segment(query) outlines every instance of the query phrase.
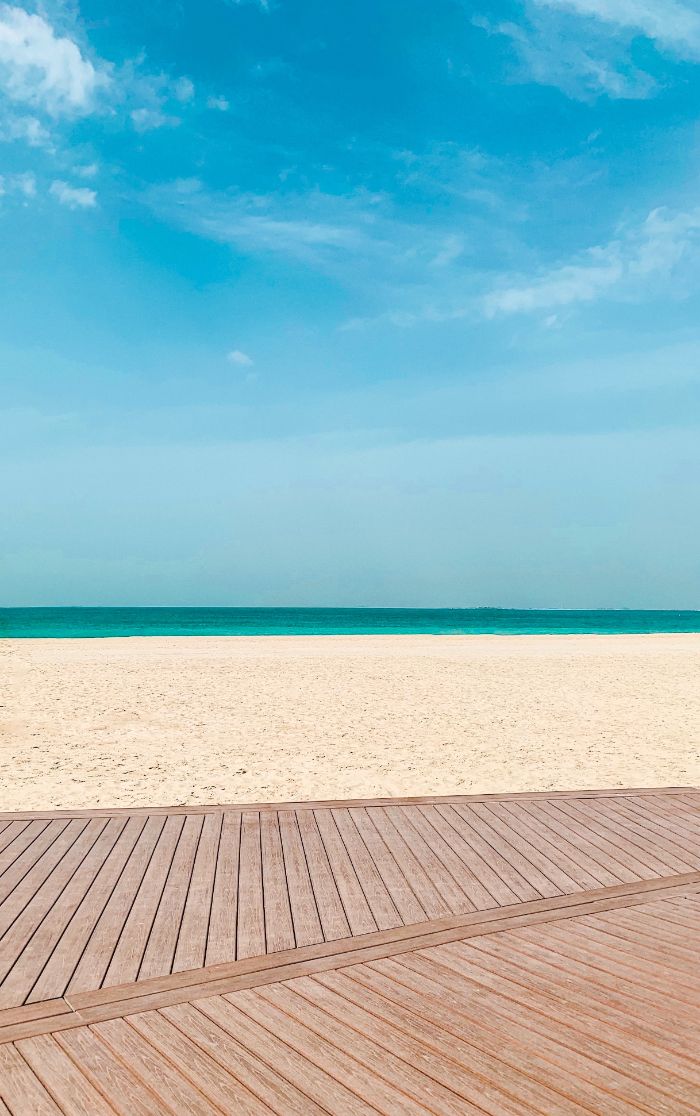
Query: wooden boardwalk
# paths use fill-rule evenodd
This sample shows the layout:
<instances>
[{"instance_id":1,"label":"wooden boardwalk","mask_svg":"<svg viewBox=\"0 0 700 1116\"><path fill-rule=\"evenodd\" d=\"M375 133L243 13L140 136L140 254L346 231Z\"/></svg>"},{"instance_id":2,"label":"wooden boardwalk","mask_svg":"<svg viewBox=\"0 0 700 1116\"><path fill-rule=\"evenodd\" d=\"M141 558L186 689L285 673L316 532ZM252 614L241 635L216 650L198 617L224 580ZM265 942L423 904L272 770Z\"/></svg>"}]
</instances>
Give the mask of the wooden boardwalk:
<instances>
[{"instance_id":1,"label":"wooden boardwalk","mask_svg":"<svg viewBox=\"0 0 700 1116\"><path fill-rule=\"evenodd\" d=\"M680 788L356 802L0 815L0 1116L36 1113L360 1112L407 1113L698 1113L700 1102L700 791Z\"/></svg>"}]
</instances>

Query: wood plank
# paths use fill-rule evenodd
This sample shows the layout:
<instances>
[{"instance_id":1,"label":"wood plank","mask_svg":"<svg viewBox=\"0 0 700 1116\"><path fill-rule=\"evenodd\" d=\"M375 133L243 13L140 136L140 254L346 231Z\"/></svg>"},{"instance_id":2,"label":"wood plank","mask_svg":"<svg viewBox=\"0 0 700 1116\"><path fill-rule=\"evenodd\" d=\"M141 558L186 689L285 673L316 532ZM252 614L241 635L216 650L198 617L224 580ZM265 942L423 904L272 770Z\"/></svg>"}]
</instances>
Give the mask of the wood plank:
<instances>
[{"instance_id":1,"label":"wood plank","mask_svg":"<svg viewBox=\"0 0 700 1116\"><path fill-rule=\"evenodd\" d=\"M113 1111L121 1116L172 1116L173 1110L167 1106L136 1076L86 1027L79 1027L56 1035L55 1041L79 1068L80 1072L105 1099Z\"/></svg>"},{"instance_id":2,"label":"wood plank","mask_svg":"<svg viewBox=\"0 0 700 1116\"><path fill-rule=\"evenodd\" d=\"M672 981L681 979L686 990L700 993L700 979L696 975L695 967L700 959L689 950L687 958L668 949L660 949L657 943L645 943L640 939L640 935L626 935L617 932L604 920L596 924L589 918L582 918L577 927L577 936L583 943L590 942L592 947L599 948L612 960L616 958L628 959L643 973L650 967L658 975L665 974L668 980Z\"/></svg>"},{"instance_id":3,"label":"wood plank","mask_svg":"<svg viewBox=\"0 0 700 1116\"><path fill-rule=\"evenodd\" d=\"M60 1110L54 1101L18 1050L11 1045L1 1045L0 1050L0 1067L2 1095L11 1108L13 1116L55 1116L60 1116Z\"/></svg>"},{"instance_id":4,"label":"wood plank","mask_svg":"<svg viewBox=\"0 0 700 1116\"><path fill-rule=\"evenodd\" d=\"M623 1048L611 1049L588 1031L571 1033L553 1007L543 1016L532 1010L532 998L517 988L510 988L503 994L473 981L468 949L451 951L448 959L439 951L408 957L405 963L420 976L425 974L449 991L459 1005L459 1011L471 1019L478 1013L480 1004L487 1008L489 1027L502 1034L524 1051L530 1048L556 1069L551 1070L553 1082L571 1079L571 1093L582 1100L581 1079L594 1090L587 1098L588 1103L604 1100L604 1111L627 1113L630 1105L637 1105L655 1115L677 1116L677 1103L691 1094L691 1088L673 1078L637 1057L627 1058Z\"/></svg>"},{"instance_id":5,"label":"wood plank","mask_svg":"<svg viewBox=\"0 0 700 1116\"><path fill-rule=\"evenodd\" d=\"M618 917L615 921L615 933L634 941L642 932L645 939L656 944L658 948L662 948L672 954L700 960L700 954L695 936L695 926L690 929L681 923L674 922L672 909L668 913L670 917L664 920L645 908L644 913L638 917ZM591 921L597 925L597 916L591 916Z\"/></svg>"},{"instance_id":6,"label":"wood plank","mask_svg":"<svg viewBox=\"0 0 700 1116\"><path fill-rule=\"evenodd\" d=\"M114 1110L78 1069L52 1035L44 1035L18 1041L15 1045L34 1072L54 1098L65 1116L114 1116Z\"/></svg>"},{"instance_id":7,"label":"wood plank","mask_svg":"<svg viewBox=\"0 0 700 1116\"><path fill-rule=\"evenodd\" d=\"M214 1105L180 1073L178 1069L130 1026L127 1020L118 1019L95 1025L89 1029L110 1051L130 1068L158 1098L160 1102L179 1116L183 1112L190 1116L212 1116L213 1111L219 1113L223 1110Z\"/></svg>"},{"instance_id":8,"label":"wood plank","mask_svg":"<svg viewBox=\"0 0 700 1116\"><path fill-rule=\"evenodd\" d=\"M45 1000L40 1003L32 1003L4 1009L0 1012L0 1028L21 1022L47 1017L53 1017L69 1013L72 1009L63 998L55 998L49 1000Z\"/></svg>"},{"instance_id":9,"label":"wood plank","mask_svg":"<svg viewBox=\"0 0 700 1116\"><path fill-rule=\"evenodd\" d=\"M455 1063L452 1046L441 1045L433 1026L426 1026L422 1018L370 993L342 974L323 974L318 978L300 978L285 987L325 1012L334 1020L332 1033L335 1037L337 1027L350 1026L373 1045L365 1048L374 1062L387 1056L408 1066L407 1082L413 1085L412 1094L433 1111L453 1114L474 1113L501 1116L505 1114L524 1116L532 1111L510 1098L491 1081L475 1073L470 1064L468 1069Z\"/></svg>"},{"instance_id":10,"label":"wood plank","mask_svg":"<svg viewBox=\"0 0 700 1116\"><path fill-rule=\"evenodd\" d=\"M211 1101L226 1113L234 1113L238 1116L269 1116L269 1110L230 1072L214 1061L162 1014L154 1011L132 1016L129 1021L130 1025L149 1043L176 1066L185 1077Z\"/></svg>"},{"instance_id":11,"label":"wood plank","mask_svg":"<svg viewBox=\"0 0 700 1116\"><path fill-rule=\"evenodd\" d=\"M89 822L81 819L68 823L58 837L53 840L50 834L46 839L46 847L41 849L41 853L36 862L21 878L19 882L13 881L11 887L0 906L0 938L31 901L51 875L61 860L81 834L86 830ZM92 824L97 827L104 826L106 821L98 818Z\"/></svg>"},{"instance_id":12,"label":"wood plank","mask_svg":"<svg viewBox=\"0 0 700 1116\"><path fill-rule=\"evenodd\" d=\"M177 845L185 820L181 815L167 819L158 838L156 846L151 856L110 961L104 979L104 984L115 985L136 979Z\"/></svg>"},{"instance_id":13,"label":"wood plank","mask_svg":"<svg viewBox=\"0 0 700 1116\"><path fill-rule=\"evenodd\" d=\"M437 853L436 847L440 842L434 839L428 842L422 834L421 817L416 807L405 806L386 807L386 815L405 842L418 862L441 896L451 913L458 914L476 910L476 907L461 884L461 877L465 874L461 869L461 863L447 850L448 858L455 869L455 875Z\"/></svg>"},{"instance_id":14,"label":"wood plank","mask_svg":"<svg viewBox=\"0 0 700 1116\"><path fill-rule=\"evenodd\" d=\"M494 905L493 898L474 871L475 854L470 849L471 855L466 860L458 853L468 848L453 829L449 829L449 840L446 839L447 825L434 806L404 807L406 816L412 826L420 835L428 847L432 849L466 895L473 910L484 910Z\"/></svg>"},{"instance_id":15,"label":"wood plank","mask_svg":"<svg viewBox=\"0 0 700 1116\"><path fill-rule=\"evenodd\" d=\"M516 835L521 835L525 841L542 849L552 862L557 864L569 879L573 881L574 887L565 887L563 878L559 883L563 894L573 889L592 890L601 886L601 880L590 871L587 859L569 841L565 841L527 810L527 804L496 804L490 804L489 809L507 823Z\"/></svg>"},{"instance_id":16,"label":"wood plank","mask_svg":"<svg viewBox=\"0 0 700 1116\"><path fill-rule=\"evenodd\" d=\"M416 999L401 986L378 975L368 966L319 975L313 978L314 982L342 993L343 997L419 1041L422 1048L433 1061L439 1059L436 1066L442 1079L459 1095L481 1106L486 1113L508 1113L532 1116L533 1112L542 1111L542 1090L523 1075L513 1071L498 1059L469 1044L468 1032L458 1035L455 1027L450 1031L444 1027L444 1020L437 1012L427 1019L419 1009ZM548 1114L556 1115L559 1096L549 1091L545 1096ZM446 997L444 1016L450 1018L449 1001ZM385 994L391 986L392 996Z\"/></svg>"},{"instance_id":17,"label":"wood plank","mask_svg":"<svg viewBox=\"0 0 700 1116\"><path fill-rule=\"evenodd\" d=\"M686 1077L700 1073L700 1065L697 1061L697 1045L695 1033L686 1036L661 1014L650 1012L647 1006L636 1002L622 982L615 988L614 981L601 988L570 968L559 966L557 956L548 954L545 946L534 952L524 948L522 941L514 942L512 937L490 936L470 939L472 963L483 967L489 974L487 979L492 980L494 971L516 984L520 984L534 994L540 994L572 1016L586 1016L600 1027L608 1025L616 1031L638 1037L656 1049L667 1047L670 1039L674 1049L674 1055L684 1067L682 1073ZM667 1049L662 1049L663 1057L667 1059Z\"/></svg>"},{"instance_id":18,"label":"wood plank","mask_svg":"<svg viewBox=\"0 0 700 1116\"><path fill-rule=\"evenodd\" d=\"M24 894L30 896L38 887L45 876L45 866L41 859L67 826L67 821L58 823L45 824L39 832L22 834L22 838L27 845L5 869L0 880L0 904L4 904L10 897L13 901L17 910L18 887L22 882Z\"/></svg>"},{"instance_id":19,"label":"wood plank","mask_svg":"<svg viewBox=\"0 0 700 1116\"><path fill-rule=\"evenodd\" d=\"M209 926L223 815L211 814L204 816L199 840L190 879L172 967L173 972L203 967L205 960Z\"/></svg>"},{"instance_id":20,"label":"wood plank","mask_svg":"<svg viewBox=\"0 0 700 1116\"><path fill-rule=\"evenodd\" d=\"M491 869L488 886L492 893L500 898L503 893L498 886L498 880L508 889L508 894L514 895L520 902L534 901L542 897L538 891L520 871L483 835L481 820L461 806L457 805L448 807L444 814L461 835L478 853L481 858Z\"/></svg>"},{"instance_id":21,"label":"wood plank","mask_svg":"<svg viewBox=\"0 0 700 1116\"><path fill-rule=\"evenodd\" d=\"M633 831L638 838L643 840L645 848L650 845L663 851L664 860L671 864L672 871L683 872L697 869L700 865L700 848L697 856L689 855L682 845L670 839L666 833L652 823L654 819L636 816L625 807L617 803L614 810L605 812L627 831Z\"/></svg>"},{"instance_id":22,"label":"wood plank","mask_svg":"<svg viewBox=\"0 0 700 1116\"><path fill-rule=\"evenodd\" d=\"M445 841L471 870L491 898L491 902L486 902L478 909L487 909L496 905L509 905L518 902L518 895L505 882L492 866L494 855L489 847L487 858L482 857L478 850L469 840L472 831L450 806L437 806L431 807L419 806L420 811L426 818L430 809L429 822L443 837Z\"/></svg>"},{"instance_id":23,"label":"wood plank","mask_svg":"<svg viewBox=\"0 0 700 1116\"><path fill-rule=\"evenodd\" d=\"M244 811L242 814L240 852L238 900L238 924L236 957L243 958L264 954L266 950L264 902L262 874L262 856L259 811Z\"/></svg>"},{"instance_id":24,"label":"wood plank","mask_svg":"<svg viewBox=\"0 0 700 1116\"><path fill-rule=\"evenodd\" d=\"M383 976L388 976L422 997L426 1017L432 1019L446 997L450 997L450 1018L441 1017L443 1023L461 1035L468 1035L469 1043L503 1062L511 1070L536 1082L542 1095L539 1103L540 1111L549 1112L547 1094L552 1092L561 1111L590 1111L608 1116L631 1116L630 1107L615 1093L616 1079L611 1072L596 1073L596 1066L588 1059L558 1047L555 1040L547 1041L541 1034L534 1043L526 1026L513 1014L507 1021L495 1010L494 1002L464 984L459 985L459 996L453 996L451 989L452 976L434 962L416 954L409 954L402 958L378 962L371 968ZM600 1083L605 1078L607 1086Z\"/></svg>"},{"instance_id":25,"label":"wood plank","mask_svg":"<svg viewBox=\"0 0 700 1116\"><path fill-rule=\"evenodd\" d=\"M351 933L356 935L378 931L378 927L370 908L362 886L336 824L332 811L319 811L315 816L316 822L340 896Z\"/></svg>"},{"instance_id":26,"label":"wood plank","mask_svg":"<svg viewBox=\"0 0 700 1116\"><path fill-rule=\"evenodd\" d=\"M696 793L691 796L680 794L676 800L674 797L674 808L669 811L663 796L655 792L648 797L648 807L657 811L660 815L672 816L678 821L684 823L695 832L700 831L700 794Z\"/></svg>"},{"instance_id":27,"label":"wood plank","mask_svg":"<svg viewBox=\"0 0 700 1116\"><path fill-rule=\"evenodd\" d=\"M171 973L184 908L203 824L203 816L190 815L186 817L178 841L154 919L138 973L139 980Z\"/></svg>"},{"instance_id":28,"label":"wood plank","mask_svg":"<svg viewBox=\"0 0 700 1116\"><path fill-rule=\"evenodd\" d=\"M145 825L145 818L134 818L127 821L85 895L77 907L60 939L51 953L47 943L43 941L41 952L47 960L36 980L27 999L30 1003L62 996L94 928L98 921L121 873ZM50 919L54 923L54 911Z\"/></svg>"},{"instance_id":29,"label":"wood plank","mask_svg":"<svg viewBox=\"0 0 700 1116\"><path fill-rule=\"evenodd\" d=\"M52 848L54 866L32 898L26 903L5 933L0 944L1 957L0 964L0 979L4 980L40 924L108 824L108 819L96 819L80 824L80 833L69 832L70 824ZM114 819L118 825L123 824L120 819ZM14 893L10 898L14 901L18 893ZM11 1006L5 1002L2 1006ZM55 845L62 845L56 850Z\"/></svg>"},{"instance_id":30,"label":"wood plank","mask_svg":"<svg viewBox=\"0 0 700 1116\"><path fill-rule=\"evenodd\" d=\"M380 875L404 925L425 921L428 917L400 866L373 824L366 809L362 808L351 808L348 812Z\"/></svg>"},{"instance_id":31,"label":"wood plank","mask_svg":"<svg viewBox=\"0 0 700 1116\"><path fill-rule=\"evenodd\" d=\"M350 929L340 896L316 822L313 811L300 811L297 820L316 902L317 909L325 940L328 941L350 936Z\"/></svg>"},{"instance_id":32,"label":"wood plank","mask_svg":"<svg viewBox=\"0 0 700 1116\"><path fill-rule=\"evenodd\" d=\"M411 888L430 919L445 917L454 913L409 847L405 838L397 829L385 808L373 808L367 810L368 818L379 834L406 878L410 881Z\"/></svg>"},{"instance_id":33,"label":"wood plank","mask_svg":"<svg viewBox=\"0 0 700 1116\"><path fill-rule=\"evenodd\" d=\"M144 827L124 869L85 947L67 987L67 994L101 987L111 960L130 914L131 909L167 819L161 817L146 818Z\"/></svg>"},{"instance_id":34,"label":"wood plank","mask_svg":"<svg viewBox=\"0 0 700 1116\"><path fill-rule=\"evenodd\" d=\"M629 1003L635 1004L639 1014L669 1028L678 1036L689 1035L692 1031L693 1049L697 1050L697 1022L689 1021L687 1015L668 999L653 990L641 988L615 974L569 957L562 958L562 953L551 950L551 942L546 948L541 945L541 936L530 938L519 931L510 936L503 959L509 960L516 954L520 954L519 962L531 973L556 981L570 982L570 986L577 990L572 1002L577 1005L583 984L587 996L606 1006L613 1005L621 1011L629 1010ZM488 953L500 953L502 946L501 939L495 935L488 943ZM487 946L486 937L474 941L475 948L486 951Z\"/></svg>"},{"instance_id":35,"label":"wood plank","mask_svg":"<svg viewBox=\"0 0 700 1116\"><path fill-rule=\"evenodd\" d=\"M236 956L239 863L241 816L239 811L227 811L223 816L217 859L205 961L207 966L234 961Z\"/></svg>"},{"instance_id":36,"label":"wood plank","mask_svg":"<svg viewBox=\"0 0 700 1116\"><path fill-rule=\"evenodd\" d=\"M71 1005L85 1016L92 1008L101 1009L122 1005L122 1013L150 1008L155 1003L162 1005L218 993L231 987L247 987L331 967L339 967L367 959L454 940L563 919L615 908L686 893L694 888L700 891L700 872L672 878L663 881L647 881L523 904L421 924L284 952L277 955L260 956L192 974L181 973L147 982L134 983L75 994L71 999Z\"/></svg>"},{"instance_id":37,"label":"wood plank","mask_svg":"<svg viewBox=\"0 0 700 1116\"><path fill-rule=\"evenodd\" d=\"M626 864L642 878L652 875L668 875L675 871L673 867L665 863L663 859L641 845L639 834L626 834L623 828L614 820L599 812L595 804L586 804L582 811L567 802L564 807L567 814L584 824L591 840L593 834L597 835L613 849L618 858L623 857Z\"/></svg>"},{"instance_id":38,"label":"wood plank","mask_svg":"<svg viewBox=\"0 0 700 1116\"><path fill-rule=\"evenodd\" d=\"M475 803L468 807L463 807L463 816L471 815L479 820L480 832L484 838L507 862L511 864L541 897L551 897L561 893L561 889L555 885L546 873L538 867L533 856L536 851L528 845L522 850L516 847L517 843L512 830L505 826L489 812L488 804Z\"/></svg>"},{"instance_id":39,"label":"wood plank","mask_svg":"<svg viewBox=\"0 0 700 1116\"><path fill-rule=\"evenodd\" d=\"M126 824L125 818L109 819L94 843L74 866L73 873L66 879L63 889L40 924L35 929L0 988L0 1008L24 1002L56 945L78 910L116 844Z\"/></svg>"},{"instance_id":40,"label":"wood plank","mask_svg":"<svg viewBox=\"0 0 700 1116\"><path fill-rule=\"evenodd\" d=\"M225 1069L235 1069L236 1078L273 1112L278 1113L282 1116L321 1116L326 1110L321 1108L308 1096L263 1062L227 1031L214 1021L216 1005L222 1002L215 998L213 1010L205 1014L199 1006L185 1005L165 1010L163 1014L210 1057Z\"/></svg>"},{"instance_id":41,"label":"wood plank","mask_svg":"<svg viewBox=\"0 0 700 1116\"><path fill-rule=\"evenodd\" d=\"M653 821L654 826L682 846L686 853L697 855L699 834L677 813L669 813L658 808L657 804L651 798L642 800L631 798L625 801L629 812L648 821Z\"/></svg>"},{"instance_id":42,"label":"wood plank","mask_svg":"<svg viewBox=\"0 0 700 1116\"><path fill-rule=\"evenodd\" d=\"M276 1035L305 1059L320 1069L330 1068L334 1078L367 1103L387 1115L399 1112L408 1116L423 1116L430 1110L404 1093L401 1074L383 1058L370 1067L367 1058L362 1056L360 1036L349 1036L343 1031L343 1049L337 1046L316 1029L311 1030L290 1005L289 996L284 988L277 986L272 990L268 989L242 992L224 998L261 1024L272 1034Z\"/></svg>"},{"instance_id":43,"label":"wood plank","mask_svg":"<svg viewBox=\"0 0 700 1116\"><path fill-rule=\"evenodd\" d=\"M309 978L302 978L284 985L271 986L258 994L295 1021L300 1027L312 1031L321 1042L332 1044L327 1063L334 1067L337 1057L332 1048L348 1054L366 1070L403 1092L407 1098L431 1112L445 1116L483 1116L484 1109L457 1095L435 1077L436 1069L433 1060L426 1058L419 1043L414 1043L383 1019L378 1019ZM422 1060L426 1070L419 1065Z\"/></svg>"},{"instance_id":44,"label":"wood plank","mask_svg":"<svg viewBox=\"0 0 700 1116\"><path fill-rule=\"evenodd\" d=\"M558 849L572 865L572 874L575 866L576 876L588 890L603 886L611 886L611 881L615 879L614 875L591 857L590 852L580 847L576 835L570 831L557 819L553 820L539 808L539 803L525 802L514 804L508 804L508 809L520 819L522 817L528 826L534 829L550 846Z\"/></svg>"},{"instance_id":45,"label":"wood plank","mask_svg":"<svg viewBox=\"0 0 700 1116\"><path fill-rule=\"evenodd\" d=\"M324 941L323 934L304 850L295 813L291 812L277 814L279 823L296 945L300 947L318 944Z\"/></svg>"},{"instance_id":46,"label":"wood plank","mask_svg":"<svg viewBox=\"0 0 700 1116\"><path fill-rule=\"evenodd\" d=\"M296 943L293 927L284 857L280 834L278 816L274 811L260 814L261 847L266 953L272 953L295 947Z\"/></svg>"},{"instance_id":47,"label":"wood plank","mask_svg":"<svg viewBox=\"0 0 700 1116\"><path fill-rule=\"evenodd\" d=\"M53 825L60 832L67 822L27 821L15 821L9 823L0 837L0 876L13 864L19 854L25 850L49 825Z\"/></svg>"},{"instance_id":48,"label":"wood plank","mask_svg":"<svg viewBox=\"0 0 700 1116\"><path fill-rule=\"evenodd\" d=\"M586 826L557 809L558 804L552 801L533 804L533 810L556 834L572 843L589 858L589 870L599 878L604 885L611 886L618 882L633 882L641 878L639 874L629 869L623 862L611 855L609 846L598 838L594 840L590 840Z\"/></svg>"},{"instance_id":49,"label":"wood plank","mask_svg":"<svg viewBox=\"0 0 700 1116\"><path fill-rule=\"evenodd\" d=\"M362 883L362 887L376 924L379 931L402 925L402 920L368 849L360 835L349 811L340 809L332 811L332 815L358 878Z\"/></svg>"},{"instance_id":50,"label":"wood plank","mask_svg":"<svg viewBox=\"0 0 700 1116\"><path fill-rule=\"evenodd\" d=\"M669 1003L673 1001L675 1011L680 1012L695 1008L697 1004L697 997L687 990L687 985L669 984L667 976L657 970L652 971L648 965L640 967L618 955L615 966L615 973L626 981L634 992L647 998L652 993L665 998ZM569 935L561 936L561 929L555 925L548 928L547 946L550 951L562 957L568 966L575 961L595 971L590 979L597 979L607 971L606 959L611 955L609 950L601 950L588 941L583 945L580 939L574 939Z\"/></svg>"},{"instance_id":51,"label":"wood plank","mask_svg":"<svg viewBox=\"0 0 700 1116\"><path fill-rule=\"evenodd\" d=\"M530 827L515 815L512 805L490 804L484 807L490 826L513 847L523 849L527 860L549 880L558 894L569 893L580 888L579 873L569 864L572 870L568 871L562 866L561 859L555 846L546 841L536 829ZM597 886L597 880L590 885Z\"/></svg>"},{"instance_id":52,"label":"wood plank","mask_svg":"<svg viewBox=\"0 0 700 1116\"><path fill-rule=\"evenodd\" d=\"M608 935L603 935L585 923L576 927L576 939L574 944L581 957L586 953L591 964L604 968L614 962L616 971L625 972L626 979L632 980L648 988L655 988L669 997L700 1008L700 981L687 972L680 982L676 968L661 960L661 956L657 950L656 961L644 956L641 942L636 950L629 950L621 940L616 942ZM556 927L552 927L547 937L552 949L559 950L561 946L569 948L569 938L561 939Z\"/></svg>"},{"instance_id":53,"label":"wood plank","mask_svg":"<svg viewBox=\"0 0 700 1116\"><path fill-rule=\"evenodd\" d=\"M665 1093L666 1099L689 1104L692 1109L699 1096L700 1074L694 1073L685 1059L676 1057L671 1049L662 1049L654 1042L647 1042L635 1031L636 1013L629 1013L625 1030L562 1004L530 986L526 970L515 983L498 961L491 969L479 950L470 945L460 949L457 943L430 952L430 957L455 975L454 994L459 997L463 980L480 988L485 1001L503 1016L507 1028L511 1013L518 1023L524 1022L534 1035L542 1034L545 1039L555 1037L557 1042L632 1080L631 1084L621 1086L624 1098L658 1112Z\"/></svg>"},{"instance_id":54,"label":"wood plank","mask_svg":"<svg viewBox=\"0 0 700 1116\"><path fill-rule=\"evenodd\" d=\"M281 1036L263 1026L256 1013L248 1014L229 1001L220 997L203 999L195 1005L199 1011L207 1016L219 1027L237 1040L264 1065L278 1073L297 1090L307 1095L313 1103L330 1112L351 1116L376 1116L376 1110L334 1077L330 1071L331 1067L323 1068L308 1060L293 1047L282 1040Z\"/></svg>"}]
</instances>

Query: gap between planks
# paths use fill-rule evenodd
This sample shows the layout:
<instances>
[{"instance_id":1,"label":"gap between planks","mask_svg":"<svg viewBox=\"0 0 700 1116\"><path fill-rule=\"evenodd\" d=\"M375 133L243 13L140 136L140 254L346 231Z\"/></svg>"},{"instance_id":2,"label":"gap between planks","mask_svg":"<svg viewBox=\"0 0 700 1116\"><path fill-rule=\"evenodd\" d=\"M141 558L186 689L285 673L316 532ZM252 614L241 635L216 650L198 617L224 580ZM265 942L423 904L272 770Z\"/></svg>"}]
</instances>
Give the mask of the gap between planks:
<instances>
[{"instance_id":1,"label":"gap between planks","mask_svg":"<svg viewBox=\"0 0 700 1116\"><path fill-rule=\"evenodd\" d=\"M191 814L236 811L296 811L398 805L465 804L476 802L495 802L516 800L578 799L667 795L683 795L700 793L700 787L689 786L654 788L616 788L533 791L434 796L396 797L249 803L199 804L163 806L106 807L10 812L0 812L0 822L30 820L50 820L131 815Z\"/></svg>"},{"instance_id":2,"label":"gap between planks","mask_svg":"<svg viewBox=\"0 0 700 1116\"><path fill-rule=\"evenodd\" d=\"M452 918L445 918L318 945L287 950L274 954L88 992L0 1011L0 1043L5 1043L233 992L380 959L456 941L503 932L507 930L635 906L651 901L685 897L700 891L700 871L615 886L577 894L528 902Z\"/></svg>"}]
</instances>

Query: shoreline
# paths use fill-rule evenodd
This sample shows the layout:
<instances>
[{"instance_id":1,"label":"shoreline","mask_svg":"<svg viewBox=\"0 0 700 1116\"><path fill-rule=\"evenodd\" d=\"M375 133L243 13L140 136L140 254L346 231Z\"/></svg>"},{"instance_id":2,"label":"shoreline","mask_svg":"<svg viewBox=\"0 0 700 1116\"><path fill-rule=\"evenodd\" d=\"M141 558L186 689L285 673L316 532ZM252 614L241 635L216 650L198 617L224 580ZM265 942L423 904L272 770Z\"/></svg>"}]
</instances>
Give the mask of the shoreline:
<instances>
[{"instance_id":1,"label":"shoreline","mask_svg":"<svg viewBox=\"0 0 700 1116\"><path fill-rule=\"evenodd\" d=\"M58 809L386 797L700 784L700 634L598 634L142 636L0 639L0 810Z\"/></svg>"}]
</instances>

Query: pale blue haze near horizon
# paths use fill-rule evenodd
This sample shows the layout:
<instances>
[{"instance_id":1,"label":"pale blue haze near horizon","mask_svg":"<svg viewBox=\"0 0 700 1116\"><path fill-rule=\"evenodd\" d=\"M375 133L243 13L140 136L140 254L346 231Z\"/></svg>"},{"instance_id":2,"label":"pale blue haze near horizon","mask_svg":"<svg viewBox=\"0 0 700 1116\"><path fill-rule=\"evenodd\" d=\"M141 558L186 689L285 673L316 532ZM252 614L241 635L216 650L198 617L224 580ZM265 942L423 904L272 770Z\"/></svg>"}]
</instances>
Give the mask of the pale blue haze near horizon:
<instances>
[{"instance_id":1,"label":"pale blue haze near horizon","mask_svg":"<svg viewBox=\"0 0 700 1116\"><path fill-rule=\"evenodd\" d=\"M350 8L311 0L134 2L48 0L41 4L0 4L0 605L282 605L700 609L700 7L695 0L421 0L361 0Z\"/></svg>"}]
</instances>

